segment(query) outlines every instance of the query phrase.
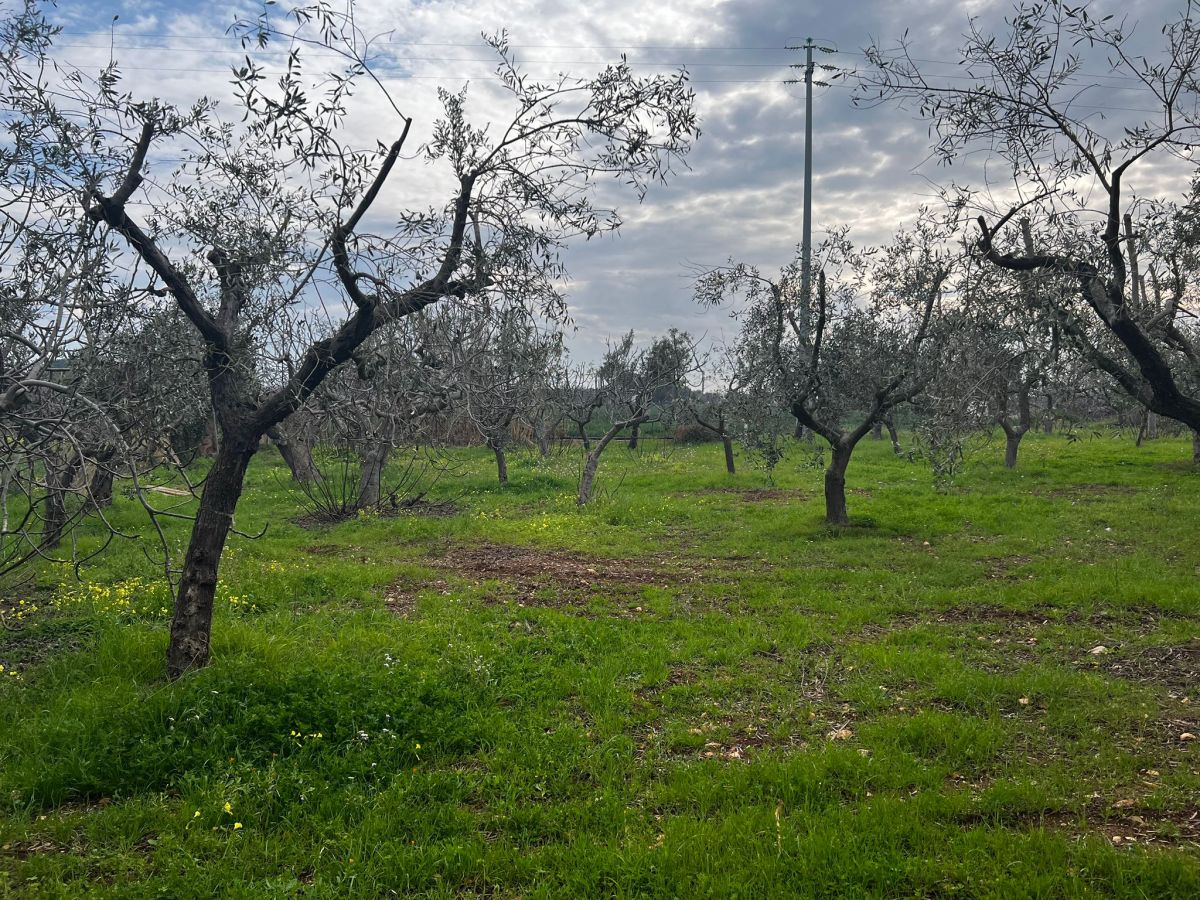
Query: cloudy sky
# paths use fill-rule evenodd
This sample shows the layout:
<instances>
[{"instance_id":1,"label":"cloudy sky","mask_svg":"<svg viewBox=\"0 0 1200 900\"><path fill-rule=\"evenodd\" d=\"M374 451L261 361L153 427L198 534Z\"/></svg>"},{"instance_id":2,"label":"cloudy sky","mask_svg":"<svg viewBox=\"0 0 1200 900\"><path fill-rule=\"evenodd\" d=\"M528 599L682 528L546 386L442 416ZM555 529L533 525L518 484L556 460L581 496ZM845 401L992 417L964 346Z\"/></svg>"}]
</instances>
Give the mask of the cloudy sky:
<instances>
[{"instance_id":1,"label":"cloudy sky","mask_svg":"<svg viewBox=\"0 0 1200 900\"><path fill-rule=\"evenodd\" d=\"M784 84L804 55L784 49L810 36L838 52L819 55L819 62L848 69L863 65L861 50L875 39L889 44L905 32L927 73L954 76L956 52L970 15L997 24L1011 8L1008 3L946 0L814 0L807 5L785 0L613 0L585 3L538 0L360 0L357 9L364 32L391 34L378 45L381 78L414 121L414 137L424 138L437 111L436 87L455 88L468 80L484 99L494 65L479 33L507 29L519 60L534 75L589 74L624 52L638 70L650 72L686 66L694 80L703 134L689 160L691 167L638 205L631 196L619 203L626 223L618 236L573 247L566 259L572 278L566 290L578 330L571 341L578 356L595 359L607 338L633 327L642 338L675 326L715 339L732 336L730 320L721 311L702 313L691 300L693 270L737 257L773 269L791 259L801 233L804 115L803 86ZM932 183L950 176L930 160L926 125L897 107L855 109L846 84L818 90L815 101L814 232L845 222L860 243L881 242L933 195ZM60 0L58 14L66 27L59 50L78 63L105 59L111 44L133 92L182 102L199 94L227 96L229 66L239 58L236 44L224 34L231 20L254 6L136 0ZM1161 0L1091 3L1096 14L1119 13L1148 42L1183 4ZM396 118L377 97L363 95L354 126L364 143L395 138ZM1133 116L1146 98L1120 80L1099 78L1085 104ZM415 184L396 181L383 201L396 210L432 184L420 173ZM1100 59L1086 70L1101 75L1107 70ZM954 178L970 180L972 172L955 172Z\"/></svg>"}]
</instances>

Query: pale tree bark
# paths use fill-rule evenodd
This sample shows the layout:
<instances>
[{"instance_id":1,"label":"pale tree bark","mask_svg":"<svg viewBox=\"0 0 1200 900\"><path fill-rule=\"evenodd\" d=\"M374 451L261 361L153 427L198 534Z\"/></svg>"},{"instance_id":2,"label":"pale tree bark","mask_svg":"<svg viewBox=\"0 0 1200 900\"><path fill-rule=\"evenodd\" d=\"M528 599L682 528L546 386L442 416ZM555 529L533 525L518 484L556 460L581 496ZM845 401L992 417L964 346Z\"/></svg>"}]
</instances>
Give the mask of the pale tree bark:
<instances>
[{"instance_id":1,"label":"pale tree bark","mask_svg":"<svg viewBox=\"0 0 1200 900\"><path fill-rule=\"evenodd\" d=\"M267 434L276 447L289 470L294 481L303 484L318 480L321 476L313 460L311 444L301 438L292 436L284 428L277 426L268 430Z\"/></svg>"},{"instance_id":2,"label":"pale tree bark","mask_svg":"<svg viewBox=\"0 0 1200 900\"><path fill-rule=\"evenodd\" d=\"M382 474L391 450L391 445L383 441L371 445L361 456L361 466L359 488L356 503L356 509L368 509L379 504L381 497Z\"/></svg>"},{"instance_id":3,"label":"pale tree bark","mask_svg":"<svg viewBox=\"0 0 1200 900\"><path fill-rule=\"evenodd\" d=\"M605 448L626 428L632 427L648 420L649 416L644 416L634 420L628 420L616 422L609 428L586 457L577 497L577 505L584 505L590 501L592 495L593 485L601 456Z\"/></svg>"},{"instance_id":4,"label":"pale tree bark","mask_svg":"<svg viewBox=\"0 0 1200 900\"><path fill-rule=\"evenodd\" d=\"M216 457L220 443L219 432L214 418L210 416L207 421L204 433L201 439L197 452L201 457L211 459Z\"/></svg>"}]
</instances>

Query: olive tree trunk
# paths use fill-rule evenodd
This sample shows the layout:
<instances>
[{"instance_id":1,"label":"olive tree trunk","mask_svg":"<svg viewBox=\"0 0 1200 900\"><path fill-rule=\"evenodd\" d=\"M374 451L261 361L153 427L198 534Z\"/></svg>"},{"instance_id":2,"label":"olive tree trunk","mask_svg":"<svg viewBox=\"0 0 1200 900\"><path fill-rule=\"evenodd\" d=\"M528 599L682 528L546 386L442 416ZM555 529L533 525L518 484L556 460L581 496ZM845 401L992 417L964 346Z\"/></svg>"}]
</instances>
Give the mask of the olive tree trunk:
<instances>
[{"instance_id":1,"label":"olive tree trunk","mask_svg":"<svg viewBox=\"0 0 1200 900\"><path fill-rule=\"evenodd\" d=\"M903 452L900 442L898 432L893 419L890 417L882 421L887 429L891 443L893 451L896 456L901 456Z\"/></svg>"},{"instance_id":2,"label":"olive tree trunk","mask_svg":"<svg viewBox=\"0 0 1200 900\"><path fill-rule=\"evenodd\" d=\"M45 509L42 535L39 546L43 550L51 549L59 545L67 520L67 497L82 465L82 460L78 453L72 452L66 459L47 464Z\"/></svg>"},{"instance_id":3,"label":"olive tree trunk","mask_svg":"<svg viewBox=\"0 0 1200 900\"><path fill-rule=\"evenodd\" d=\"M257 440L245 434L232 439L227 433L205 482L185 559L171 624L168 652L168 678L177 679L189 670L204 667L209 660L211 625L219 561L232 524L234 512L241 493L247 467L257 447Z\"/></svg>"},{"instance_id":4,"label":"olive tree trunk","mask_svg":"<svg viewBox=\"0 0 1200 900\"><path fill-rule=\"evenodd\" d=\"M388 443L379 443L370 447L362 456L360 479L358 495L356 502L356 509L365 509L378 505L381 497L381 489L382 473L385 467L391 448Z\"/></svg>"},{"instance_id":5,"label":"olive tree trunk","mask_svg":"<svg viewBox=\"0 0 1200 900\"><path fill-rule=\"evenodd\" d=\"M614 423L599 441L587 456L581 478L576 504L583 505L590 501L594 482L601 455L606 447L627 427L636 427L640 422L631 423L626 421Z\"/></svg>"},{"instance_id":6,"label":"olive tree trunk","mask_svg":"<svg viewBox=\"0 0 1200 900\"><path fill-rule=\"evenodd\" d=\"M731 475L736 474L734 453L732 440L728 434L722 434L721 439L724 451L725 462L727 473Z\"/></svg>"},{"instance_id":7,"label":"olive tree trunk","mask_svg":"<svg viewBox=\"0 0 1200 900\"><path fill-rule=\"evenodd\" d=\"M88 476L88 503L91 508L97 510L109 507L112 502L114 479L114 473L110 465L116 454L116 447L107 447L93 451L90 455L94 463Z\"/></svg>"},{"instance_id":8,"label":"olive tree trunk","mask_svg":"<svg viewBox=\"0 0 1200 900\"><path fill-rule=\"evenodd\" d=\"M849 520L845 488L845 474L854 449L854 444L842 444L833 446L830 462L826 470L825 479L826 523L834 525L849 525Z\"/></svg>"},{"instance_id":9,"label":"olive tree trunk","mask_svg":"<svg viewBox=\"0 0 1200 900\"><path fill-rule=\"evenodd\" d=\"M109 507L112 502L114 479L114 472L107 464L98 464L93 473L89 485L89 501L95 509L103 509Z\"/></svg>"},{"instance_id":10,"label":"olive tree trunk","mask_svg":"<svg viewBox=\"0 0 1200 900\"><path fill-rule=\"evenodd\" d=\"M1014 469L1017 464L1020 445L1029 428L1025 425L1014 427L1006 422L1000 422L1005 435L1006 444L1004 464L1007 469Z\"/></svg>"},{"instance_id":11,"label":"olive tree trunk","mask_svg":"<svg viewBox=\"0 0 1200 900\"><path fill-rule=\"evenodd\" d=\"M496 463L499 483L505 486L508 482L507 458L504 447L501 442L489 439L487 443L494 455Z\"/></svg>"},{"instance_id":12,"label":"olive tree trunk","mask_svg":"<svg viewBox=\"0 0 1200 900\"><path fill-rule=\"evenodd\" d=\"M289 437L285 430L277 426L267 431L268 436L275 445L291 473L293 480L302 484L317 481L321 476L313 460L311 444L301 439Z\"/></svg>"}]
</instances>

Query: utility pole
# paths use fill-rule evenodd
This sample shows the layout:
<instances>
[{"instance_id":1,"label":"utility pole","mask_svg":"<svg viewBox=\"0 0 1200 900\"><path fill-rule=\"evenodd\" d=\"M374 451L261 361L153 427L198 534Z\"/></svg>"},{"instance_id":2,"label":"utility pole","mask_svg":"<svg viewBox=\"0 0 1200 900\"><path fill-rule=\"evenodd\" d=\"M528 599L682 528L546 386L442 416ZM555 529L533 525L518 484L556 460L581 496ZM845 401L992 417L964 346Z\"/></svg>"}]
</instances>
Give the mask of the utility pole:
<instances>
[{"instance_id":1,"label":"utility pole","mask_svg":"<svg viewBox=\"0 0 1200 900\"><path fill-rule=\"evenodd\" d=\"M811 306L811 224L812 202L812 153L813 83L813 55L814 43L812 37L807 37L805 43L806 59L804 72L805 94L805 146L802 237L801 299L803 304L802 319L807 323Z\"/></svg>"},{"instance_id":2,"label":"utility pole","mask_svg":"<svg viewBox=\"0 0 1200 900\"><path fill-rule=\"evenodd\" d=\"M808 37L802 46L787 46L788 50L804 49L806 56L804 66L805 104L805 132L803 210L801 254L801 303L800 318L806 331L811 307L812 203L813 85L826 86L829 82L814 80L815 65L813 57L814 49L826 53L835 52L834 48L816 45L812 37ZM787 83L796 83L793 78ZM833 66L822 66L824 70Z\"/></svg>"}]
</instances>

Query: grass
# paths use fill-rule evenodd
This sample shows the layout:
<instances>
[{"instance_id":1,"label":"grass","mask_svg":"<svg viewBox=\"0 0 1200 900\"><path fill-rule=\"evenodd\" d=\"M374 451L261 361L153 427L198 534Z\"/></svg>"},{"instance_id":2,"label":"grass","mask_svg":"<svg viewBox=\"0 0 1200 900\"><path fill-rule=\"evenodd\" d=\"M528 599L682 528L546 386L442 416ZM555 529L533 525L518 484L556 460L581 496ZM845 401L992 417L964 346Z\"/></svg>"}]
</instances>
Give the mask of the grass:
<instances>
[{"instance_id":1,"label":"grass","mask_svg":"<svg viewBox=\"0 0 1200 900\"><path fill-rule=\"evenodd\" d=\"M1200 768L1191 734L1200 734L1200 546L1195 539L1200 483L1184 442L1067 441L1030 437L1016 472L980 457L949 492L934 492L927 472L866 441L849 471L852 528L825 528L818 470L786 464L769 491L755 472L725 476L719 447L609 452L599 476L608 491L582 511L573 505L577 458L514 457L509 488L495 486L487 454L462 452L463 474L438 486L458 511L449 517L373 517L307 530L294 522L302 510L274 457L256 459L237 525L261 540L232 539L223 564L212 666L173 685L163 680L167 599L141 546L123 542L86 569L82 587L53 565L9 601L0 641L0 895L161 897L528 896L883 896L1180 897L1200 894ZM113 515L123 527L140 528L134 505L120 501Z\"/></svg>"}]
</instances>

